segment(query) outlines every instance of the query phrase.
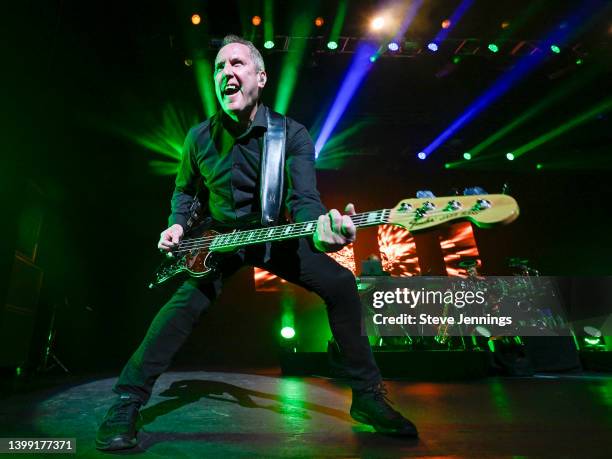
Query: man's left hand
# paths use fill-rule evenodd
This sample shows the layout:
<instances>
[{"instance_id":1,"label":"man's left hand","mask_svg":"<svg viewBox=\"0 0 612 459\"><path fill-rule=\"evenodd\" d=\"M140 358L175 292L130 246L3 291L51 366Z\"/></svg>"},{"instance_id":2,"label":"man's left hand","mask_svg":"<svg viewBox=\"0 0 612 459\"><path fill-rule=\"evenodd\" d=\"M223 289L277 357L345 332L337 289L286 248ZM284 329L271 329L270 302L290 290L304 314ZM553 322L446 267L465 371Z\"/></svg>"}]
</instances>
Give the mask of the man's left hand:
<instances>
[{"instance_id":1,"label":"man's left hand","mask_svg":"<svg viewBox=\"0 0 612 459\"><path fill-rule=\"evenodd\" d=\"M345 209L345 215L341 215L339 211L335 209L330 210L327 214L322 215L318 218L316 231L313 236L313 241L316 248L322 252L334 252L353 242L356 237L356 228L350 216L355 214L355 206L350 202Z\"/></svg>"}]
</instances>

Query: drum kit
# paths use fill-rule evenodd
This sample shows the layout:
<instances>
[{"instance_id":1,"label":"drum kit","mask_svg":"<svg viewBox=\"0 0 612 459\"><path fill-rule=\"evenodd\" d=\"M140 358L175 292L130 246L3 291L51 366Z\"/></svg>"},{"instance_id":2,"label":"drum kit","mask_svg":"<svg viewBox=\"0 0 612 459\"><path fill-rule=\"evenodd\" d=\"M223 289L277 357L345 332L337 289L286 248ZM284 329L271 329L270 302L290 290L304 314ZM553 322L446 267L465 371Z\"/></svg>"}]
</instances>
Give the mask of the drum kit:
<instances>
[{"instance_id":1,"label":"drum kit","mask_svg":"<svg viewBox=\"0 0 612 459\"><path fill-rule=\"evenodd\" d=\"M548 335L556 335L552 330L568 325L561 316L553 314L552 309L543 306L555 296L555 292L550 290L550 286L535 268L531 267L527 259L515 257L508 259L507 265L512 275L486 279L478 271L479 263L477 259L470 258L460 261L459 266L465 270L466 276L457 278L452 283L452 288L457 291L483 291L487 301L479 305L471 304L469 312L450 303L443 304L441 316L446 317L452 316L456 319L454 324L437 325L435 330L421 328L419 333L415 336L413 327L402 336L376 336L373 345L380 349L449 350L463 350L480 351L494 348L495 341L516 345L521 343L520 335L528 327L532 327L529 334ZM513 320L512 325L503 328L495 326L458 324L460 312L474 316L510 316Z\"/></svg>"}]
</instances>

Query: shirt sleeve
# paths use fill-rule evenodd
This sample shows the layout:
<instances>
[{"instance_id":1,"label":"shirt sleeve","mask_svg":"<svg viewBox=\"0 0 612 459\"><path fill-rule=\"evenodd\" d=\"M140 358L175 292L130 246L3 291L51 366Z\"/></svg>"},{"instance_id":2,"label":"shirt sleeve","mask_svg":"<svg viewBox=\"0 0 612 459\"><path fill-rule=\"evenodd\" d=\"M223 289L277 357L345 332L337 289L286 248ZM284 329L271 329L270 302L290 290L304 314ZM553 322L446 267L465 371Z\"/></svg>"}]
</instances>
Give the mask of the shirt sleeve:
<instances>
[{"instance_id":1,"label":"shirt sleeve","mask_svg":"<svg viewBox=\"0 0 612 459\"><path fill-rule=\"evenodd\" d=\"M171 201L171 214L168 220L170 226L176 224L180 224L185 230L190 214L190 209L197 193L197 185L200 178L200 172L195 159L197 146L193 128L187 134L182 150L181 159L175 181L175 186Z\"/></svg>"},{"instance_id":2,"label":"shirt sleeve","mask_svg":"<svg viewBox=\"0 0 612 459\"><path fill-rule=\"evenodd\" d=\"M315 151L313 142L305 127L294 122L290 128L288 121L288 132L286 160L287 193L285 203L293 221L298 223L317 219L321 215L328 211L322 203L316 185L315 162Z\"/></svg>"}]
</instances>

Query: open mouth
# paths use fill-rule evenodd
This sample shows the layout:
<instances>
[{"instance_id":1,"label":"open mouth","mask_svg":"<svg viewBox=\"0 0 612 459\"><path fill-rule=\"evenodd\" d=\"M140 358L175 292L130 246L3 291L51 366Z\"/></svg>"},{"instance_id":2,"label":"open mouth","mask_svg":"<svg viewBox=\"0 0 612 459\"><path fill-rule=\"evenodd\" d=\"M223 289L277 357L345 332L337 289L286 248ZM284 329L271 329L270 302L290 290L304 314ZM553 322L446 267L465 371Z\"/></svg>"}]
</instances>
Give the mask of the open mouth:
<instances>
[{"instance_id":1,"label":"open mouth","mask_svg":"<svg viewBox=\"0 0 612 459\"><path fill-rule=\"evenodd\" d=\"M225 95L226 95L230 96L239 92L240 88L238 85L234 84L227 84L223 91L224 96Z\"/></svg>"}]
</instances>

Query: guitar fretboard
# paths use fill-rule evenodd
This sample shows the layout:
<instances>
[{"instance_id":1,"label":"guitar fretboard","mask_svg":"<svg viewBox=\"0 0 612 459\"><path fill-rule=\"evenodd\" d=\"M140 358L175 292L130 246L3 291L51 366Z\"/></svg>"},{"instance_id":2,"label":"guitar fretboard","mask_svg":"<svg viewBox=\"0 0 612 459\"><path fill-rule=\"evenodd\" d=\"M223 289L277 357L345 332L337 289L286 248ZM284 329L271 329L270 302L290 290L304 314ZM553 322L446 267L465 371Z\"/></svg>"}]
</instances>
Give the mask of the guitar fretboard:
<instances>
[{"instance_id":1,"label":"guitar fretboard","mask_svg":"<svg viewBox=\"0 0 612 459\"><path fill-rule=\"evenodd\" d=\"M210 250L221 250L256 244L276 241L307 236L311 236L315 232L317 224L316 220L305 222L249 230L236 231L219 235L214 238L210 246ZM357 228L380 225L388 222L390 209L381 209L379 210L356 214L350 217Z\"/></svg>"}]
</instances>

